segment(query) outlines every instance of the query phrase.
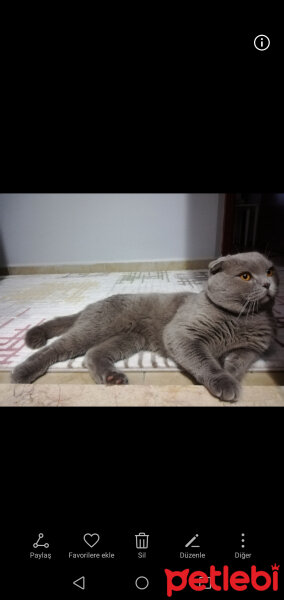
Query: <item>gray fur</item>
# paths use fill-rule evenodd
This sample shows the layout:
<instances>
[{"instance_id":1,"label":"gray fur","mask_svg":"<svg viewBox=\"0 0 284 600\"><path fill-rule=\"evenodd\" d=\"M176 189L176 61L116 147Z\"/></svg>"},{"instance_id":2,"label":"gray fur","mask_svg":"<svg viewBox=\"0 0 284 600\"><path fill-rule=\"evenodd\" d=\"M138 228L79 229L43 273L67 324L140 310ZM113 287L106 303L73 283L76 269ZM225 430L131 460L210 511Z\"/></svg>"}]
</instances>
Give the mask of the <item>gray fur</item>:
<instances>
[{"instance_id":1,"label":"gray fur","mask_svg":"<svg viewBox=\"0 0 284 600\"><path fill-rule=\"evenodd\" d=\"M59 317L32 328L26 333L26 344L33 349L43 346L50 337L59 336L53 343L35 353L15 368L12 374L12 381L16 383L30 383L45 373L52 364L86 354L85 363L95 381L99 383L118 384L127 383L127 376L115 368L114 363L142 350L155 351L174 360L181 368L193 376L198 383L202 384L215 396L226 401L234 401L238 398L241 379L252 363L257 360L270 345L275 331L275 325L272 310L278 286L278 278L275 268L272 276L267 276L267 271L273 266L270 260L256 252L224 256L209 263L209 275L206 289L198 294L188 292L164 294L125 294L115 295L87 306L82 312L64 317ZM249 281L242 280L240 276L244 272L252 274Z\"/></svg>"}]
</instances>

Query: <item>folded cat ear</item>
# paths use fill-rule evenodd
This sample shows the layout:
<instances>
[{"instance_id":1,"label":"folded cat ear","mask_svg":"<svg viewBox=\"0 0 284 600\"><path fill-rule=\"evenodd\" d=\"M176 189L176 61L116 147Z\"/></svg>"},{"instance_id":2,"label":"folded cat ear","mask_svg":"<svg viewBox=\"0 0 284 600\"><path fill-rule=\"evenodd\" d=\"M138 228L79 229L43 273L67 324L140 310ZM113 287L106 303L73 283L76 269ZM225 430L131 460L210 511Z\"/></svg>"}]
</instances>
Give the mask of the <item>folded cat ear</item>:
<instances>
[{"instance_id":1,"label":"folded cat ear","mask_svg":"<svg viewBox=\"0 0 284 600\"><path fill-rule=\"evenodd\" d=\"M221 257L211 262L208 267L209 269L209 273L211 274L215 274L223 269L223 265L225 261L230 255L222 257Z\"/></svg>"}]
</instances>

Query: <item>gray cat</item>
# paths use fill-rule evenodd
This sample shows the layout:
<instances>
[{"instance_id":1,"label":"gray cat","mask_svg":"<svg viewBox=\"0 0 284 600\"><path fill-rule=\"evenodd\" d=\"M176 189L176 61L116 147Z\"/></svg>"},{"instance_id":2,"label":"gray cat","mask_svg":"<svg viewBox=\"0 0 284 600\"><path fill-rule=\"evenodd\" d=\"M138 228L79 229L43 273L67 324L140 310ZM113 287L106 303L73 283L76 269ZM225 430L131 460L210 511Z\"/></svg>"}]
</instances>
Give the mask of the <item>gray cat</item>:
<instances>
[{"instance_id":1,"label":"gray cat","mask_svg":"<svg viewBox=\"0 0 284 600\"><path fill-rule=\"evenodd\" d=\"M52 364L86 354L85 363L96 383L124 384L128 382L126 375L115 368L114 363L142 350L152 351L171 358L184 370L190 374L213 395L225 401L235 401L239 395L241 379L250 366L271 344L276 329L272 309L278 286L278 276L270 260L256 251L220 257L209 264L209 275L206 289L198 294L187 292L182 293L118 294L89 305L79 313L54 319L32 328L27 332L25 340L29 347L35 349L45 345L49 338L61 336L51 344L35 353L15 368L12 374L12 381L16 383L29 383L45 373Z\"/></svg>"}]
</instances>

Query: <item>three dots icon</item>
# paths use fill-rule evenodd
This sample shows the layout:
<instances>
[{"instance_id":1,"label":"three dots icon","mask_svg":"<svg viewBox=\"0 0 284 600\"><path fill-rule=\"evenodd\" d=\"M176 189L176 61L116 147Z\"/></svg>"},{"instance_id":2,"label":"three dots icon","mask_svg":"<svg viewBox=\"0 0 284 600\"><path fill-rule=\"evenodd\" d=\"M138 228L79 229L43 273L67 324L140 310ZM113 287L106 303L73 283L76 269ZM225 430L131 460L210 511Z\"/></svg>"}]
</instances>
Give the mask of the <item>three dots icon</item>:
<instances>
[{"instance_id":1,"label":"three dots icon","mask_svg":"<svg viewBox=\"0 0 284 600\"><path fill-rule=\"evenodd\" d=\"M241 535L241 546L243 550L245 547L245 535L243 532Z\"/></svg>"}]
</instances>

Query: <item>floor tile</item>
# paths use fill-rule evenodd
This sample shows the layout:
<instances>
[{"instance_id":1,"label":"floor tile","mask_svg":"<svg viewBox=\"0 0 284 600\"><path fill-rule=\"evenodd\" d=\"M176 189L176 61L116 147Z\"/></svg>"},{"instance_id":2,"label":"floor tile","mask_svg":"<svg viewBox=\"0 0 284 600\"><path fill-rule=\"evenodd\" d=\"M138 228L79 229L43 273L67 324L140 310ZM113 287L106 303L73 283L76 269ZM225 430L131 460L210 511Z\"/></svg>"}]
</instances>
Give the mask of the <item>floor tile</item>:
<instances>
[{"instance_id":1,"label":"floor tile","mask_svg":"<svg viewBox=\"0 0 284 600\"><path fill-rule=\"evenodd\" d=\"M59 402L60 392L60 387L47 385L37 386L33 384L0 384L0 406L29 407L37 406L48 407L57 407Z\"/></svg>"},{"instance_id":2,"label":"floor tile","mask_svg":"<svg viewBox=\"0 0 284 600\"><path fill-rule=\"evenodd\" d=\"M259 406L266 407L273 406L284 407L284 386L279 387L271 386L244 386L239 401L235 403L226 403L212 397L203 386L193 385L188 387L176 385L160 386L150 385L146 386L136 385L123 386L77 385L44 385L0 384L0 406L52 407L85 406L101 407L105 406L112 407L150 407L225 407L230 408Z\"/></svg>"}]
</instances>

